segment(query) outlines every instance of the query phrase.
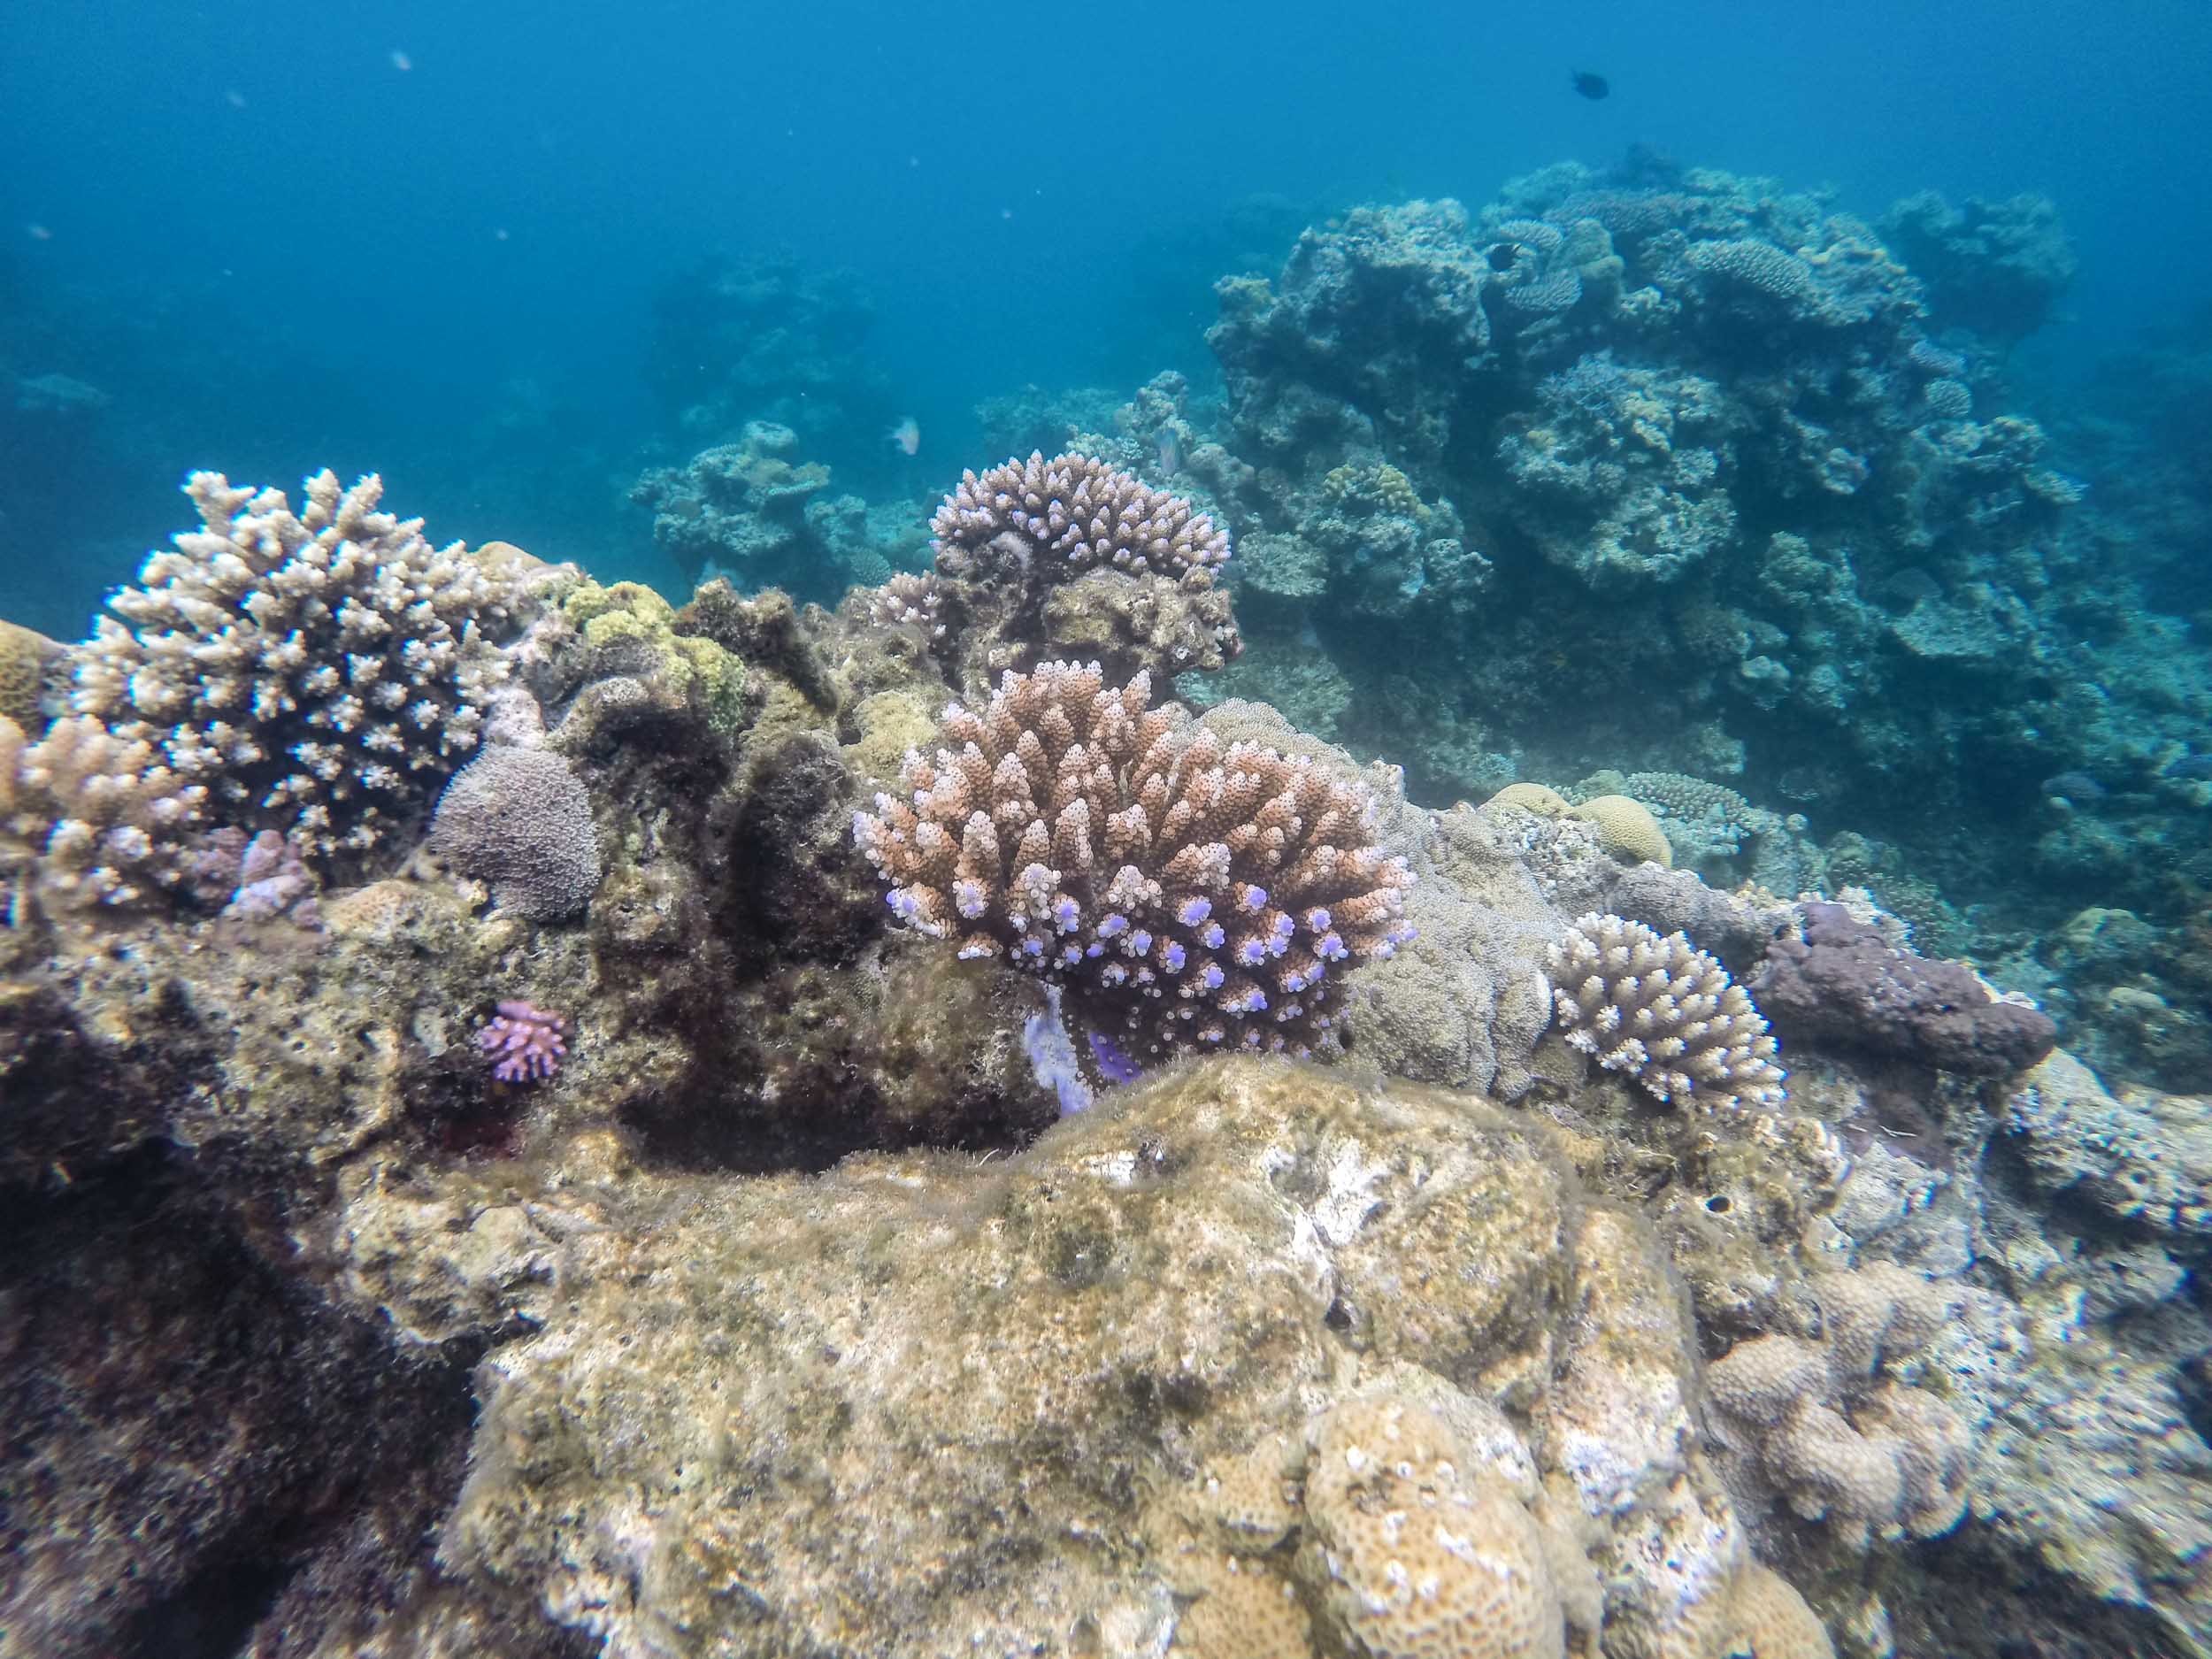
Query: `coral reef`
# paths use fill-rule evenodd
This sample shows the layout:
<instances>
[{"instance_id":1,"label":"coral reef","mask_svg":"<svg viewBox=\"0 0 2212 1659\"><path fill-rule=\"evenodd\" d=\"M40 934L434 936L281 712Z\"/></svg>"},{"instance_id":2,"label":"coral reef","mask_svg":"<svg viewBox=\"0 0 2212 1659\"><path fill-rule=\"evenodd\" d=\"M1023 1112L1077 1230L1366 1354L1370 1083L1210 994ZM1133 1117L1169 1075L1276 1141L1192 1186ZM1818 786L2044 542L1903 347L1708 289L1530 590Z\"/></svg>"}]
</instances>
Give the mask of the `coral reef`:
<instances>
[{"instance_id":1,"label":"coral reef","mask_svg":"<svg viewBox=\"0 0 2212 1659\"><path fill-rule=\"evenodd\" d=\"M663 544L707 573L687 600L540 565L506 542L442 550L325 473L301 508L198 474L204 529L154 559L58 685L42 643L0 639L0 1644L75 1659L184 1646L208 1654L1178 1653L1209 1659L1395 1653L1763 1659L2212 1654L2211 1129L2206 675L2190 572L2140 482L2106 488L2114 444L2017 415L2006 349L2063 284L2067 255L2042 205L1904 203L1875 232L1827 199L1642 154L1514 180L1494 204L1367 206L1307 231L1279 277L1220 284L1223 396L1164 373L1133 396L1021 395L987 411L1020 461L966 476L928 521L924 460L874 443L855 295L783 265L719 268L666 296L654 354L667 418L707 452L647 485ZM828 469L907 497L830 497ZM77 395L10 361L33 402Z\"/></svg>"},{"instance_id":2,"label":"coral reef","mask_svg":"<svg viewBox=\"0 0 2212 1659\"><path fill-rule=\"evenodd\" d=\"M1567 1043L1596 1059L1605 1070L1624 1072L1662 1102L1718 1110L1778 1105L1784 1097L1785 1074L1775 1060L1776 1045L1757 1010L1721 965L1679 934L1662 936L1640 922L1593 913L1583 915L1547 957L1560 1025Z\"/></svg>"},{"instance_id":3,"label":"coral reef","mask_svg":"<svg viewBox=\"0 0 2212 1659\"><path fill-rule=\"evenodd\" d=\"M1003 958L1020 969L1064 980L1081 996L1083 1016L1146 1059L1208 1046L1309 1052L1333 1048L1339 979L1348 965L1391 956L1411 934L1402 919L1407 869L1372 845L1373 802L1303 759L1188 730L1188 711L1172 703L1154 710L1147 676L1110 689L1099 666L1047 662L1028 676L1010 673L982 711L949 709L934 759L910 753L901 772L911 804L885 794L854 820L855 841L889 883L889 906L902 922L932 938L957 941L961 958Z\"/></svg>"},{"instance_id":4,"label":"coral reef","mask_svg":"<svg viewBox=\"0 0 2212 1659\"><path fill-rule=\"evenodd\" d=\"M805 599L835 602L849 586L879 584L920 552L920 535L880 526L866 503L853 495L829 495L833 472L819 461L799 461L800 436L791 426L755 419L746 423L737 441L695 454L684 465L649 469L634 484L629 499L653 513L653 539L694 581L723 577L749 590L780 586Z\"/></svg>"}]
</instances>

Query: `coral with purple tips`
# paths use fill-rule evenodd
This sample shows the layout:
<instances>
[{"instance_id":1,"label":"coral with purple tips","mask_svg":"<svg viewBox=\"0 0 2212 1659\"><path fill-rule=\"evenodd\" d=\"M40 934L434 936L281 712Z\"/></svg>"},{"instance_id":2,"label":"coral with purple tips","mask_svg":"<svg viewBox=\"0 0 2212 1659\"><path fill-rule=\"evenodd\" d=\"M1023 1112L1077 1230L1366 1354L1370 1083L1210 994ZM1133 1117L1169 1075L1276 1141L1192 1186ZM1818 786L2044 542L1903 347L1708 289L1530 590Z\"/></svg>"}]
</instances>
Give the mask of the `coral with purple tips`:
<instances>
[{"instance_id":1,"label":"coral with purple tips","mask_svg":"<svg viewBox=\"0 0 2212 1659\"><path fill-rule=\"evenodd\" d=\"M478 1045L493 1062L493 1075L501 1081L517 1083L545 1080L557 1073L565 1053L564 1018L521 1000L504 1000L496 1003L496 1014L478 1034Z\"/></svg>"},{"instance_id":2,"label":"coral with purple tips","mask_svg":"<svg viewBox=\"0 0 2212 1659\"><path fill-rule=\"evenodd\" d=\"M1336 1046L1326 1010L1339 995L1323 963L1386 956L1408 936L1402 908L1409 872L1374 846L1371 796L1305 760L1191 729L1180 706L1150 709L1148 676L1110 688L1099 666L1049 662L1027 676L1010 672L985 710L950 710L934 760L910 751L903 773L910 800L878 795L876 812L856 815L856 840L889 883L893 913L927 936L948 939L963 924L962 957L996 957L1063 982L1088 1005L1082 1012L1141 1062L1187 1049L1233 1045L1301 1054ZM1040 932L1067 941L1047 952Z\"/></svg>"}]
</instances>

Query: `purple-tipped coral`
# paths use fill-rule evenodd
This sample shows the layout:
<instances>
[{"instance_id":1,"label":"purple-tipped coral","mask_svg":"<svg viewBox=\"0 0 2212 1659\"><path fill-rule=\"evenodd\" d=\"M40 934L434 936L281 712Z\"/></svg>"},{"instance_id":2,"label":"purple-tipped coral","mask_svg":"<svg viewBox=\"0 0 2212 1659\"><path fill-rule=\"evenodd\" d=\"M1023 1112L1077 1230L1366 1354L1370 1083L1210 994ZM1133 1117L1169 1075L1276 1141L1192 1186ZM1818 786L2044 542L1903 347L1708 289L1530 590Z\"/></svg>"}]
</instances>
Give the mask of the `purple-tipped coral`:
<instances>
[{"instance_id":1,"label":"purple-tipped coral","mask_svg":"<svg viewBox=\"0 0 2212 1659\"><path fill-rule=\"evenodd\" d=\"M523 1001L500 1001L495 1016L478 1034L479 1046L493 1061L493 1075L500 1080L513 1083L543 1080L557 1073L565 1053L564 1018Z\"/></svg>"},{"instance_id":2,"label":"purple-tipped coral","mask_svg":"<svg viewBox=\"0 0 2212 1659\"><path fill-rule=\"evenodd\" d=\"M902 773L910 801L878 795L876 813L856 816L856 841L889 883L890 909L916 931L957 942L962 957L996 957L1066 986L1081 1000L1084 1023L1114 1037L1135 1064L1182 1050L1239 1048L1302 1054L1331 1048L1343 968L1393 953L1411 933L1402 917L1407 868L1374 846L1371 796L1305 759L1194 731L1179 704L1150 709L1148 676L1110 689L1099 666L1054 662L1026 676L1010 672L980 713L953 705L933 761L910 750Z\"/></svg>"},{"instance_id":3,"label":"purple-tipped coral","mask_svg":"<svg viewBox=\"0 0 2212 1659\"><path fill-rule=\"evenodd\" d=\"M951 549L977 549L1010 534L1024 552L1057 561L1071 575L1092 566L1109 566L1140 574L1152 570L1172 576L1220 567L1229 557L1229 537L1182 496L1155 489L1095 458L1071 451L1048 460L1039 452L976 474L971 470L940 506L931 524L940 560Z\"/></svg>"}]
</instances>

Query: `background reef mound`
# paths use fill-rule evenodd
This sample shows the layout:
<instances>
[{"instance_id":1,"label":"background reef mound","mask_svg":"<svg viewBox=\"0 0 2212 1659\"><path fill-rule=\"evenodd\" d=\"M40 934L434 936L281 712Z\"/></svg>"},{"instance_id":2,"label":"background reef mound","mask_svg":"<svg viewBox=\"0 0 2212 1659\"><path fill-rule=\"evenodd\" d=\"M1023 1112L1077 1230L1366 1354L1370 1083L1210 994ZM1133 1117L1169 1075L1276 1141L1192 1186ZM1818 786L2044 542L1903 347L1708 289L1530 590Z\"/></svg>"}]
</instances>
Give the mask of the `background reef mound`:
<instances>
[{"instance_id":1,"label":"background reef mound","mask_svg":"<svg viewBox=\"0 0 2212 1659\"><path fill-rule=\"evenodd\" d=\"M2049 203L1907 201L1870 223L1816 193L1643 156L1607 172L1566 163L1512 181L1486 207L1430 200L1361 206L1309 228L1277 273L1224 278L1210 340L1226 391L1217 404L1164 378L1113 418L1130 450L1162 449L1244 549L1229 571L1251 649L1214 689L1289 708L1328 737L1404 764L1417 801L1477 800L1517 779L1562 786L1607 767L1679 776L1779 818L1801 815L1859 873L1776 878L1749 867L1760 832L1687 861L1733 880L1754 873L1782 893L1863 882L1945 949L2018 955L2014 980L2053 994L2072 1038L2173 1087L2211 1060L2196 939L2212 873L2194 854L2205 808L2190 757L2212 718L2200 595L2170 569L2176 503L2140 487L2141 454L2081 476L2110 442L2078 422L2064 455L2011 384L2010 353L2064 290L2074 259ZM2055 936L2076 913L2120 906L2149 931L2132 949L2108 933L2098 969Z\"/></svg>"},{"instance_id":2,"label":"background reef mound","mask_svg":"<svg viewBox=\"0 0 2212 1659\"><path fill-rule=\"evenodd\" d=\"M1553 810L1540 794L1436 811L1265 706L1228 697L1176 731L1225 755L1257 744L1317 802L1357 799L1376 860L1404 860L1408 941L1345 973L1342 1061L1176 1060L1125 1082L1091 1070L1092 1107L1065 1121L1033 1033L1049 1011L1037 978L906 928L853 836L854 814L956 732L966 669L910 582L855 594L834 613L710 581L684 605L570 571L545 580L504 641L480 748L442 834L380 837L357 869L261 869L229 842L232 888L86 906L42 853L56 826L42 796L11 806L0 1016L0 1179L10 1199L4 1337L12 1537L0 1600L10 1636L57 1656L139 1651L188 1617L213 1652L509 1654L879 1651L1386 1652L1448 1637L1473 1652L1985 1654L2058 1624L2082 1653L2207 1651L2204 1318L2177 1291L2207 1259L2205 1102L2101 1085L2062 1050L2024 1074L1942 1070L1890 1026L1782 1036L1789 1088L1660 1101L1634 1076L1594 1070L1555 1025L1547 955L1585 912L1687 934L1723 980L1755 986L1772 941L1819 934L1812 908L1670 868L1651 813ZM560 1016L567 1052L533 1083L495 1079L476 1033L499 1002ZM1057 647L1043 604L977 631L1026 663ZM501 849L554 866L556 903L505 889ZM1145 573L1085 570L1109 616ZM268 880L307 884L287 903L238 902ZM1408 1539L1373 1517L1394 1510L1434 1519ZM1394 1592L1411 1560L1440 1601Z\"/></svg>"}]
</instances>

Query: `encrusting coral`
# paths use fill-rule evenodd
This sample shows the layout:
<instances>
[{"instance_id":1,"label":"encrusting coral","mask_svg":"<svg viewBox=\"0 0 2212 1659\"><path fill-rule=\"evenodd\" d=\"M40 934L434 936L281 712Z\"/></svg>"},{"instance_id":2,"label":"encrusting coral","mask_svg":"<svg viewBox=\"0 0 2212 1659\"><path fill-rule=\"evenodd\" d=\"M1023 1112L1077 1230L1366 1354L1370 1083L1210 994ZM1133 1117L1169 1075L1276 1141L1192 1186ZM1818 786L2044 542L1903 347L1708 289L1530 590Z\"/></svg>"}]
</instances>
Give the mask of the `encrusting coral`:
<instances>
[{"instance_id":1,"label":"encrusting coral","mask_svg":"<svg viewBox=\"0 0 2212 1659\"><path fill-rule=\"evenodd\" d=\"M382 481L373 474L345 489L328 470L309 479L296 515L281 491L233 486L220 472L196 472L185 486L203 524L146 561L139 586L116 592L93 640L75 649L73 712L108 722L123 741L153 743L177 774L210 789L211 817L244 827L279 829L315 856L364 853L411 818L438 781L476 747L488 701L509 668L489 636L517 620L530 586L526 574L475 561L457 543L437 550L421 536L421 524L379 511Z\"/></svg>"},{"instance_id":2,"label":"encrusting coral","mask_svg":"<svg viewBox=\"0 0 2212 1659\"><path fill-rule=\"evenodd\" d=\"M1776 1046L1755 1007L1719 964L1680 934L1663 935L1641 923L1594 913L1581 916L1547 956L1560 1025L1567 1043L1598 1060L1602 1068L1626 1073L1663 1102L1686 1102L1701 1108L1769 1107L1782 1103L1786 1074L1775 1060Z\"/></svg>"},{"instance_id":3,"label":"encrusting coral","mask_svg":"<svg viewBox=\"0 0 2212 1659\"><path fill-rule=\"evenodd\" d=\"M1966 1512L1967 1425L1936 1395L1907 1385L1891 1373L1920 1355L1941 1330L1957 1300L1947 1286L1903 1268L1878 1263L1851 1272L1819 1274L1812 1289L1824 1324L1824 1340L1815 1342L1778 1332L1739 1343L1708 1369L1708 1386L1715 1410L1750 1435L1763 1469L1798 1513L1809 1519L1827 1518L1862 1535L1868 1528L1932 1538L1955 1527Z\"/></svg>"},{"instance_id":4,"label":"encrusting coral","mask_svg":"<svg viewBox=\"0 0 2212 1659\"><path fill-rule=\"evenodd\" d=\"M903 922L933 937L958 940L962 957L1004 957L1015 966L1064 982L1081 996L1088 1018L1147 1060L1189 1048L1246 1047L1303 1053L1331 1048L1341 970L1368 958L1389 956L1410 934L1402 919L1407 868L1374 846L1371 796L1306 760L1187 730L1188 712L1177 703L1151 709L1148 676L1110 689L1098 666L1049 662L1027 676L1010 672L982 712L950 708L934 759L910 752L902 773L911 803L879 794L874 812L856 815L855 840L891 886L888 902Z\"/></svg>"}]
</instances>

